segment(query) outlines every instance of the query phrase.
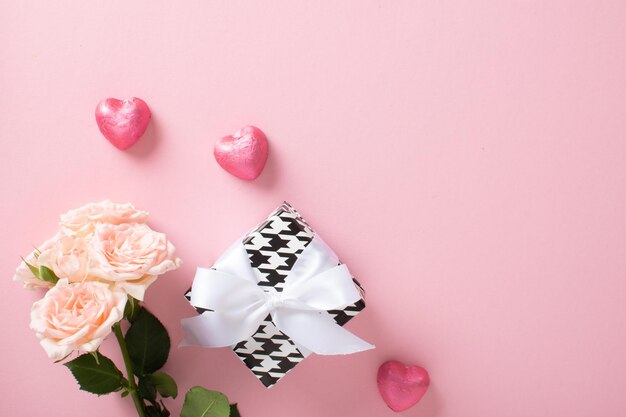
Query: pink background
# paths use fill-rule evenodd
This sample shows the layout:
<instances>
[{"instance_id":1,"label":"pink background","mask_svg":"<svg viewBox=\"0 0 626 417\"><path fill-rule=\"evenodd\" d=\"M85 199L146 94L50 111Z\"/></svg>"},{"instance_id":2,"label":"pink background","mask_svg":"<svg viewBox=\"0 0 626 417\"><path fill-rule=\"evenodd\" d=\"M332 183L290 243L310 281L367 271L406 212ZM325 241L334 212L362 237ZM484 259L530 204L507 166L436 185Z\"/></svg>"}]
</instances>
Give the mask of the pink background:
<instances>
[{"instance_id":1,"label":"pink background","mask_svg":"<svg viewBox=\"0 0 626 417\"><path fill-rule=\"evenodd\" d=\"M367 287L369 307L347 327L379 346L376 350L347 357L311 357L271 390L265 390L229 350L173 349L166 370L175 376L182 392L197 384L223 391L240 404L243 417L392 416L375 389L376 368L390 357L422 365L430 371L433 385L420 404L403 415L449 417L626 416L626 188L626 4L622 1L463 1L243 2L72 1L31 3L17 0L0 2L0 215L1 321L2 416L134 416L131 402L114 395L99 398L79 390L65 367L50 363L28 326L30 305L41 294L24 290L10 279L20 257L54 233L58 214L93 200L131 201L152 214L150 225L169 234L185 266L161 278L148 292L147 305L166 323L175 344L182 338L178 319L194 314L181 295L190 284L196 266L209 266L226 246L285 199L297 207ZM92 112L100 98L134 96L147 100L154 117L144 139L130 152L117 151L99 134ZM214 141L246 124L256 124L268 134L271 149L267 169L256 182L243 182L222 171L211 156ZM166 403L177 417L183 395ZM117 359L112 339L102 349Z\"/></svg>"}]
</instances>

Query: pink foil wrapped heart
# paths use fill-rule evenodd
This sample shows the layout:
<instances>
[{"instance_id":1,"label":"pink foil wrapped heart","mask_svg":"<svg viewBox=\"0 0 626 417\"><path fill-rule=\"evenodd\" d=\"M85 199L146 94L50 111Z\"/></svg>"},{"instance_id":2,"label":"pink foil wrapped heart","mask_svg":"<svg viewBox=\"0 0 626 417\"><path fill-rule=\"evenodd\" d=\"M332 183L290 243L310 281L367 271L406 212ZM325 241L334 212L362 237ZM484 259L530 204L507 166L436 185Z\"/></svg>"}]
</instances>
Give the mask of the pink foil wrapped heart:
<instances>
[{"instance_id":1,"label":"pink foil wrapped heart","mask_svg":"<svg viewBox=\"0 0 626 417\"><path fill-rule=\"evenodd\" d=\"M394 360L386 362L379 367L377 378L377 382L380 394L387 405L394 411L398 412L403 411L411 407L421 400L428 388L430 381L428 373L424 368L413 365L406 365L397 361Z\"/></svg>"},{"instance_id":2,"label":"pink foil wrapped heart","mask_svg":"<svg viewBox=\"0 0 626 417\"><path fill-rule=\"evenodd\" d=\"M144 133L147 127L151 117L151 113L147 105L143 100L134 97L129 99L121 100L113 98L108 98L103 100L97 105L95 115L98 126L101 132L107 140L119 149L123 150L127 149L136 143Z\"/></svg>"},{"instance_id":3,"label":"pink foil wrapped heart","mask_svg":"<svg viewBox=\"0 0 626 417\"><path fill-rule=\"evenodd\" d=\"M233 134L219 139L214 148L214 156L219 165L225 170L236 177L247 180L252 180L258 177L261 173L267 160L268 154L268 143L265 134L259 129L253 126L246 126Z\"/></svg>"}]
</instances>

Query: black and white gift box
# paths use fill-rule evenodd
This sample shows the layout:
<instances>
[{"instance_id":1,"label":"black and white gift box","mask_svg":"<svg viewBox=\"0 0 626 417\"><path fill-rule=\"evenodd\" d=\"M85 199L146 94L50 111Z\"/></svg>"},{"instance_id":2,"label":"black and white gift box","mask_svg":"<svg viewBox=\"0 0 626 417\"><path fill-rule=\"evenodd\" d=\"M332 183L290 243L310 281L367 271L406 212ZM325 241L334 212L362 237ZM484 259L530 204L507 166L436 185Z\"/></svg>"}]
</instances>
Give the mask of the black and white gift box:
<instances>
[{"instance_id":1,"label":"black and white gift box","mask_svg":"<svg viewBox=\"0 0 626 417\"><path fill-rule=\"evenodd\" d=\"M185 295L201 316L182 320L187 336L183 343L213 347L229 346L266 387L270 387L312 352L324 354L346 354L374 348L341 327L365 308L362 287L298 213L286 201L228 251L229 263L248 263L238 274L221 257L211 269L199 268L193 286ZM234 309L235 313L220 310L223 299L245 299L250 305L247 309L253 313L240 315L242 322L257 314L259 319L247 323L253 330L232 329L239 326L236 318L240 307L222 306ZM327 309L336 299L349 300L345 305L339 300L335 308ZM231 331L246 336L241 339L230 335ZM237 280L237 276L247 275L247 282ZM319 325L318 340L311 340ZM224 339L214 340L215 335L223 333ZM202 296L213 297L215 301L205 301ZM215 288L220 282L224 288ZM258 287L250 286L252 280ZM222 297L216 294L223 290ZM240 292L237 282L242 284ZM309 272L317 267L314 274Z\"/></svg>"}]
</instances>

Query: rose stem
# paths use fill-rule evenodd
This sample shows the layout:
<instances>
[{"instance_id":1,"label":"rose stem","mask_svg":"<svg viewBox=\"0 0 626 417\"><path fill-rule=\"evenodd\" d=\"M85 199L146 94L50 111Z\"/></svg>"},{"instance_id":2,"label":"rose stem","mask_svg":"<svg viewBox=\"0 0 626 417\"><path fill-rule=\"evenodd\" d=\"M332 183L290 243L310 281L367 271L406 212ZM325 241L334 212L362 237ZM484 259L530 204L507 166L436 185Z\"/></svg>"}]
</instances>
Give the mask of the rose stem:
<instances>
[{"instance_id":1,"label":"rose stem","mask_svg":"<svg viewBox=\"0 0 626 417\"><path fill-rule=\"evenodd\" d=\"M127 373L129 384L128 390L134 402L139 417L145 417L144 406L143 402L139 397L135 380L135 376L133 370L126 343L123 336L120 324L120 322L113 324L113 329L121 350Z\"/></svg>"}]
</instances>

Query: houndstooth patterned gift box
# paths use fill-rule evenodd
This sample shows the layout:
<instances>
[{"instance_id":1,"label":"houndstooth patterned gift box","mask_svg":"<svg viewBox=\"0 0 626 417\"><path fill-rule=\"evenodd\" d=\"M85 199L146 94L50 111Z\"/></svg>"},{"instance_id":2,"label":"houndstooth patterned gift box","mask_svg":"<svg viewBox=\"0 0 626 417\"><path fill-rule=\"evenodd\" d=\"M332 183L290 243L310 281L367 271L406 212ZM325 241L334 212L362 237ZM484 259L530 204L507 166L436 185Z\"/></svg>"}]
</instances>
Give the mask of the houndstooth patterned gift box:
<instances>
[{"instance_id":1,"label":"houndstooth patterned gift box","mask_svg":"<svg viewBox=\"0 0 626 417\"><path fill-rule=\"evenodd\" d=\"M257 280L257 286L270 287L279 292L283 290L285 279L295 264L298 257L311 242L315 233L294 208L285 202L268 216L266 220L246 235L242 242ZM272 386L306 357L311 353L299 346L277 328L268 315L252 336L231 347L235 353L266 387ZM341 327L366 307L362 297L361 300L341 310L329 310L328 312ZM363 296L364 292L359 282L352 278ZM191 288L184 296L191 301ZM196 308L197 313L201 314L208 310Z\"/></svg>"}]
</instances>

